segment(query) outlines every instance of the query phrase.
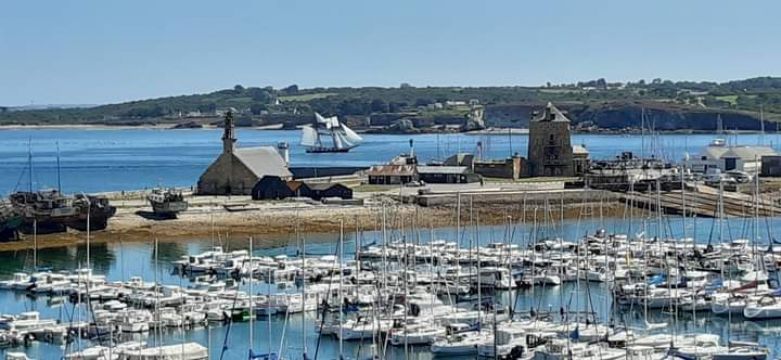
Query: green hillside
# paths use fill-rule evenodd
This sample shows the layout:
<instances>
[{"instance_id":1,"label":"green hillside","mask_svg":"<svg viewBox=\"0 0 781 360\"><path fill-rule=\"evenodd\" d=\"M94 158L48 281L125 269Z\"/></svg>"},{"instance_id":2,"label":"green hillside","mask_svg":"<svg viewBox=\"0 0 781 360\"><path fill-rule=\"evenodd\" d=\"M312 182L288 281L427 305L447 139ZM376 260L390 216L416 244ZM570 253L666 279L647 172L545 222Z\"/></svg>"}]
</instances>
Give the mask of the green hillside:
<instances>
[{"instance_id":1,"label":"green hillside","mask_svg":"<svg viewBox=\"0 0 781 360\"><path fill-rule=\"evenodd\" d=\"M541 103L549 101L595 106L613 102L640 102L664 106L669 104L679 109L731 111L759 113L761 108L771 120L781 113L781 77L760 77L723 83L656 80L624 83L610 83L602 79L572 84L549 84L537 87L416 87L405 84L392 88L373 87L351 88L323 88L301 89L294 85L281 89L266 87L246 87L238 85L233 88L208 93L168 97L105 105L90 108L14 111L0 106L0 124L86 124L135 125L183 122L190 118L216 117L223 111L232 108L245 118L258 118L271 115L303 115L317 111L327 115L352 116L414 112L424 117L454 116L454 110L463 110L463 103L477 103L488 106L519 103Z\"/></svg>"}]
</instances>

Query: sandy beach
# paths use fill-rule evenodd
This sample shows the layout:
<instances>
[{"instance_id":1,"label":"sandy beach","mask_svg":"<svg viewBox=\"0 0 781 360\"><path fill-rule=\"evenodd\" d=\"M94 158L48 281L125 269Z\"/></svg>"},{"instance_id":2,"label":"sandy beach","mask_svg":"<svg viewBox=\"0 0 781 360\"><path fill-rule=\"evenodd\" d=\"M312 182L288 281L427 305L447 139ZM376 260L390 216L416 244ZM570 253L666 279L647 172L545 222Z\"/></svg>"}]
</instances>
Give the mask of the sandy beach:
<instances>
[{"instance_id":1,"label":"sandy beach","mask_svg":"<svg viewBox=\"0 0 781 360\"><path fill-rule=\"evenodd\" d=\"M117 209L117 214L109 220L108 229L90 232L90 243L99 243L125 241L150 241L156 238L162 241L183 241L221 237L235 238L253 236L260 238L272 238L276 235L287 235L294 232L297 224L301 233L319 233L338 232L343 221L346 231L354 231L357 227L362 230L373 230L382 228L383 203L387 228L414 227L424 228L456 226L456 206L421 207L416 205L399 203L385 196L371 196L365 198L365 205L328 205L314 202L294 201L275 201L253 202L247 197L191 197L191 209L174 219L155 219L145 201L140 199L112 200ZM542 209L524 211L521 205L493 204L475 205L471 213L465 201L461 213L461 221L464 226L474 220L481 225L506 224L509 218L516 222L525 215L527 221L541 221L545 215ZM86 243L86 233L70 230L65 233L38 235L37 242L38 248L67 246ZM0 243L0 251L21 250L34 248L35 242L32 235L23 235L23 240ZM564 218L577 218L583 216L583 205L567 205L564 212ZM603 204L602 216L622 216L623 207L615 204ZM560 212L556 206L547 213L551 219L561 219Z\"/></svg>"}]
</instances>

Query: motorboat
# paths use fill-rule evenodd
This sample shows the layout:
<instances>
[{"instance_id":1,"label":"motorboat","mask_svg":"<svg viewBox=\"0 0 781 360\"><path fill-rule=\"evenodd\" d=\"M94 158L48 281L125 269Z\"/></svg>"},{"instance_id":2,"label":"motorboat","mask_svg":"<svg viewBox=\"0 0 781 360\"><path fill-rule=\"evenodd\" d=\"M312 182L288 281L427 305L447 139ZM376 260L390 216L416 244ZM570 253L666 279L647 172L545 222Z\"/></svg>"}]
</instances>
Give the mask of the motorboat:
<instances>
[{"instance_id":1,"label":"motorboat","mask_svg":"<svg viewBox=\"0 0 781 360\"><path fill-rule=\"evenodd\" d=\"M17 315L4 315L0 316L0 329L5 330L23 332L31 332L46 327L57 325L57 321L53 319L40 319L40 313L36 311L30 311L28 312L23 312Z\"/></svg>"},{"instance_id":2,"label":"motorboat","mask_svg":"<svg viewBox=\"0 0 781 360\"><path fill-rule=\"evenodd\" d=\"M768 319L781 318L781 301L776 297L768 295L760 298L754 303L747 304L743 311L743 316L748 319Z\"/></svg>"}]
</instances>

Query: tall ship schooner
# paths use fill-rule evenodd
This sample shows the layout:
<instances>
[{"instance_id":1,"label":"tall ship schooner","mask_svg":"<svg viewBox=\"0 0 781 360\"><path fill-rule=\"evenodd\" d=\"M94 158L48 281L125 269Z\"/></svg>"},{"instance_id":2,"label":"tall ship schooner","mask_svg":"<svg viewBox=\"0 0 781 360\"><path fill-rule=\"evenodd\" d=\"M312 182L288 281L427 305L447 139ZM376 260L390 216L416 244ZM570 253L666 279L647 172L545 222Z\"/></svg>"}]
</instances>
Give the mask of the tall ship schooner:
<instances>
[{"instance_id":1,"label":"tall ship schooner","mask_svg":"<svg viewBox=\"0 0 781 360\"><path fill-rule=\"evenodd\" d=\"M336 116L326 118L315 112L315 121L313 125L307 125L302 128L302 133L301 144L306 148L306 153L317 153L346 152L358 146L364 140L357 133L339 121Z\"/></svg>"}]
</instances>

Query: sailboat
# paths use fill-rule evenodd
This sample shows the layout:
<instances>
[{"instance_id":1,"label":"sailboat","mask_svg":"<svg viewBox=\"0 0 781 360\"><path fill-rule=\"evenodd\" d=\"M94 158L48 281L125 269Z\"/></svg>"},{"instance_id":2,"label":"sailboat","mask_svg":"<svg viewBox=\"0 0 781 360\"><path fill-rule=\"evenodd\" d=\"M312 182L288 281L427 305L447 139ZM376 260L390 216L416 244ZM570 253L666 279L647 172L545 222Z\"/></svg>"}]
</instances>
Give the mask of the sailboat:
<instances>
[{"instance_id":1,"label":"sailboat","mask_svg":"<svg viewBox=\"0 0 781 360\"><path fill-rule=\"evenodd\" d=\"M306 153L318 153L347 152L361 144L364 139L344 124L340 122L336 116L326 118L315 112L315 120L314 124L302 127L302 132L301 145L306 146Z\"/></svg>"}]
</instances>

